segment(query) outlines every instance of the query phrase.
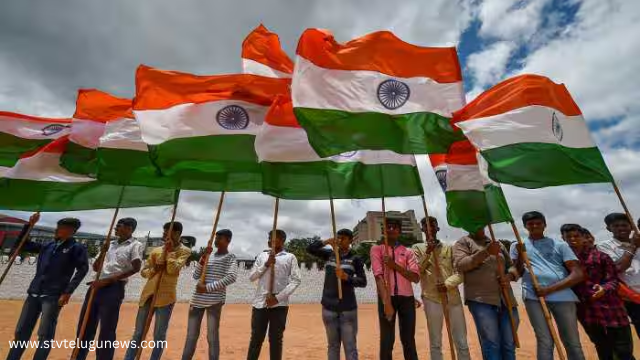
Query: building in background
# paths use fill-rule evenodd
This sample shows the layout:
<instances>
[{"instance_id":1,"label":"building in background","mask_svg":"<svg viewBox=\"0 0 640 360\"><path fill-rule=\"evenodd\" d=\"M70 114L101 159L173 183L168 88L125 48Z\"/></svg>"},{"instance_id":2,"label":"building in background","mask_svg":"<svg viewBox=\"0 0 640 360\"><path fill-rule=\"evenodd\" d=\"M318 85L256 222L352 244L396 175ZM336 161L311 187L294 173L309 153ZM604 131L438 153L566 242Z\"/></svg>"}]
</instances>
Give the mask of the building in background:
<instances>
[{"instance_id":1,"label":"building in background","mask_svg":"<svg viewBox=\"0 0 640 360\"><path fill-rule=\"evenodd\" d=\"M353 230L354 234L354 245L364 242L377 242L383 237L383 213L378 211L368 211L364 219L360 220ZM396 211L389 211L386 213L387 219L400 219L402 223L402 235L413 237L418 240L422 239L422 234L413 209L404 212Z\"/></svg>"}]
</instances>

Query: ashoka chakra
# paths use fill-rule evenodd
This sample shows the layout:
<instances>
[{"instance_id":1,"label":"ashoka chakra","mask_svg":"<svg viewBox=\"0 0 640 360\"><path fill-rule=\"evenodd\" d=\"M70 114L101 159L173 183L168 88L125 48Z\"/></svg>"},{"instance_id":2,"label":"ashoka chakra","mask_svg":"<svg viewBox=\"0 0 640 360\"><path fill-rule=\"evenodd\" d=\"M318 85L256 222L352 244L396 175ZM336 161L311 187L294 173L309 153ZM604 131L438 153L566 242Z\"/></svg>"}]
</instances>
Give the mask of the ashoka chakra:
<instances>
[{"instance_id":1,"label":"ashoka chakra","mask_svg":"<svg viewBox=\"0 0 640 360\"><path fill-rule=\"evenodd\" d=\"M435 172L435 174L439 183L443 190L444 191L446 191L447 185L446 179L447 175L447 170L445 169L440 169Z\"/></svg>"},{"instance_id":2,"label":"ashoka chakra","mask_svg":"<svg viewBox=\"0 0 640 360\"><path fill-rule=\"evenodd\" d=\"M402 82L392 79L388 79L379 84L377 91L377 97L381 104L387 109L392 110L399 108L407 102L410 96L410 90L409 86Z\"/></svg>"},{"instance_id":3,"label":"ashoka chakra","mask_svg":"<svg viewBox=\"0 0 640 360\"><path fill-rule=\"evenodd\" d=\"M240 106L236 105L228 105L218 111L216 115L216 120L219 125L228 130L240 130L244 129L248 127L250 121L248 112Z\"/></svg>"}]
</instances>

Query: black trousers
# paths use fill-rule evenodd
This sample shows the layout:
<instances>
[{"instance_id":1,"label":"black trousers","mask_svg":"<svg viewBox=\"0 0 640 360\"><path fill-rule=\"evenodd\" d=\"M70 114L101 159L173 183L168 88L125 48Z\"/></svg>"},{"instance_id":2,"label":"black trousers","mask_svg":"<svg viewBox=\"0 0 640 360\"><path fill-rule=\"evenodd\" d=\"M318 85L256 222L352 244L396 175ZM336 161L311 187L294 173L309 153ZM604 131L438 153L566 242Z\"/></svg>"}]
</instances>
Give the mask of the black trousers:
<instances>
[{"instance_id":1,"label":"black trousers","mask_svg":"<svg viewBox=\"0 0 640 360\"><path fill-rule=\"evenodd\" d=\"M634 360L633 351L633 343L630 326L620 327L605 327L598 325L583 325L585 331L596 348L599 360L611 360L615 359L620 360Z\"/></svg>"},{"instance_id":2,"label":"black trousers","mask_svg":"<svg viewBox=\"0 0 640 360\"><path fill-rule=\"evenodd\" d=\"M640 337L640 304L638 304L631 302L625 302L625 306L630 319L632 323L635 328L637 337Z\"/></svg>"},{"instance_id":3,"label":"black trousers","mask_svg":"<svg viewBox=\"0 0 640 360\"><path fill-rule=\"evenodd\" d=\"M258 360L263 343L268 330L270 349L270 360L281 360L283 351L283 334L285 329L288 310L287 306L258 309L252 308L251 329L251 336L247 358L247 360Z\"/></svg>"},{"instance_id":4,"label":"black trousers","mask_svg":"<svg viewBox=\"0 0 640 360\"><path fill-rule=\"evenodd\" d=\"M396 314L399 321L399 331L405 360L418 360L415 339L416 317L415 302L413 296L391 296L391 302L396 313L392 321L388 321L384 314L384 307L381 299L378 297L378 311L380 331L380 360L392 360L392 354L395 341L395 332Z\"/></svg>"}]
</instances>

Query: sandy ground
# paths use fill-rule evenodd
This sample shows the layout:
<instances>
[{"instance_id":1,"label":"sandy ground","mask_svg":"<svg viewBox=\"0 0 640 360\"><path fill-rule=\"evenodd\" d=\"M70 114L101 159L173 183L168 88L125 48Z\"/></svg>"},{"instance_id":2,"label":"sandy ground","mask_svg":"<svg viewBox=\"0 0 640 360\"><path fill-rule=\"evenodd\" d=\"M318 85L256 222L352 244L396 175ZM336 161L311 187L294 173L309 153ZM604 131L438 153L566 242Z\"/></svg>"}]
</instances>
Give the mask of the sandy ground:
<instances>
[{"instance_id":1,"label":"sandy ground","mask_svg":"<svg viewBox=\"0 0 640 360\"><path fill-rule=\"evenodd\" d=\"M321 305L292 305L290 309L284 343L285 354L284 359L307 360L326 359L326 339L321 317ZM224 305L221 327L221 359L245 359L250 331L250 305ZM358 343L361 359L376 359L378 348L378 325L375 304L364 304L359 307L359 326ZM174 309L168 335L168 346L162 358L170 360L180 360L186 334L188 303L178 303ZM12 339L15 325L20 313L22 301L0 301L0 359L6 358L8 350L8 341ZM81 303L70 303L61 314L55 340L73 340ZM517 352L518 359L535 359L535 336L525 313L522 319L519 331L521 347ZM132 334L137 310L136 304L126 302L121 309L118 331L118 340L128 340ZM420 310L417 323L416 338L420 359L429 359L425 314ZM482 359L477 336L471 316L467 312L468 336L472 359ZM208 354L205 330L201 332L195 359L206 359ZM582 333L582 340L585 351L586 359L597 359L594 348L586 336ZM53 349L48 359L55 360L68 359L71 351L67 349ZM398 336L393 358L402 359L401 347ZM268 359L268 344L266 340L260 359ZM445 334L444 341L445 359L449 358L449 350ZM640 355L639 347L640 343L635 336L635 356ZM22 359L31 359L34 351L29 349ZM125 351L118 349L115 359L122 359ZM150 351L146 349L141 358L148 359ZM90 354L89 359L95 359L94 355Z\"/></svg>"}]
</instances>

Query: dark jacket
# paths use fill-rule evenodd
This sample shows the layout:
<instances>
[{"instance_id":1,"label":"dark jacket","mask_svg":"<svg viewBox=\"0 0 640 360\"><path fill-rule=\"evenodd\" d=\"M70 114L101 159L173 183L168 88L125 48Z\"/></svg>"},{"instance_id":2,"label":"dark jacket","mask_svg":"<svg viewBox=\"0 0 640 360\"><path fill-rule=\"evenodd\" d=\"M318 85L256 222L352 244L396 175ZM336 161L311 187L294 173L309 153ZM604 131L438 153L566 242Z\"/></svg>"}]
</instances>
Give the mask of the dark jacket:
<instances>
[{"instance_id":1,"label":"dark jacket","mask_svg":"<svg viewBox=\"0 0 640 360\"><path fill-rule=\"evenodd\" d=\"M336 267L335 252L329 248L325 248L322 241L315 241L307 247L307 252L325 261L325 279L321 303L325 309L338 312L343 311L348 311L357 309L357 303L355 293L355 287L366 287L367 281L364 269L364 263L362 259L355 255L350 251L346 254L340 256L340 265L343 271L348 275L348 279L342 281L342 302L338 297L338 280L335 273Z\"/></svg>"},{"instance_id":2,"label":"dark jacket","mask_svg":"<svg viewBox=\"0 0 640 360\"><path fill-rule=\"evenodd\" d=\"M31 283L27 291L28 294L37 295L44 295L59 296L62 294L72 294L88 272L88 256L86 247L82 244L76 242L74 238L71 238L66 241L56 248L57 243L54 241L44 244L28 241L24 243L23 251L39 253L37 263L36 274ZM28 228L26 224L17 240L19 242Z\"/></svg>"}]
</instances>

